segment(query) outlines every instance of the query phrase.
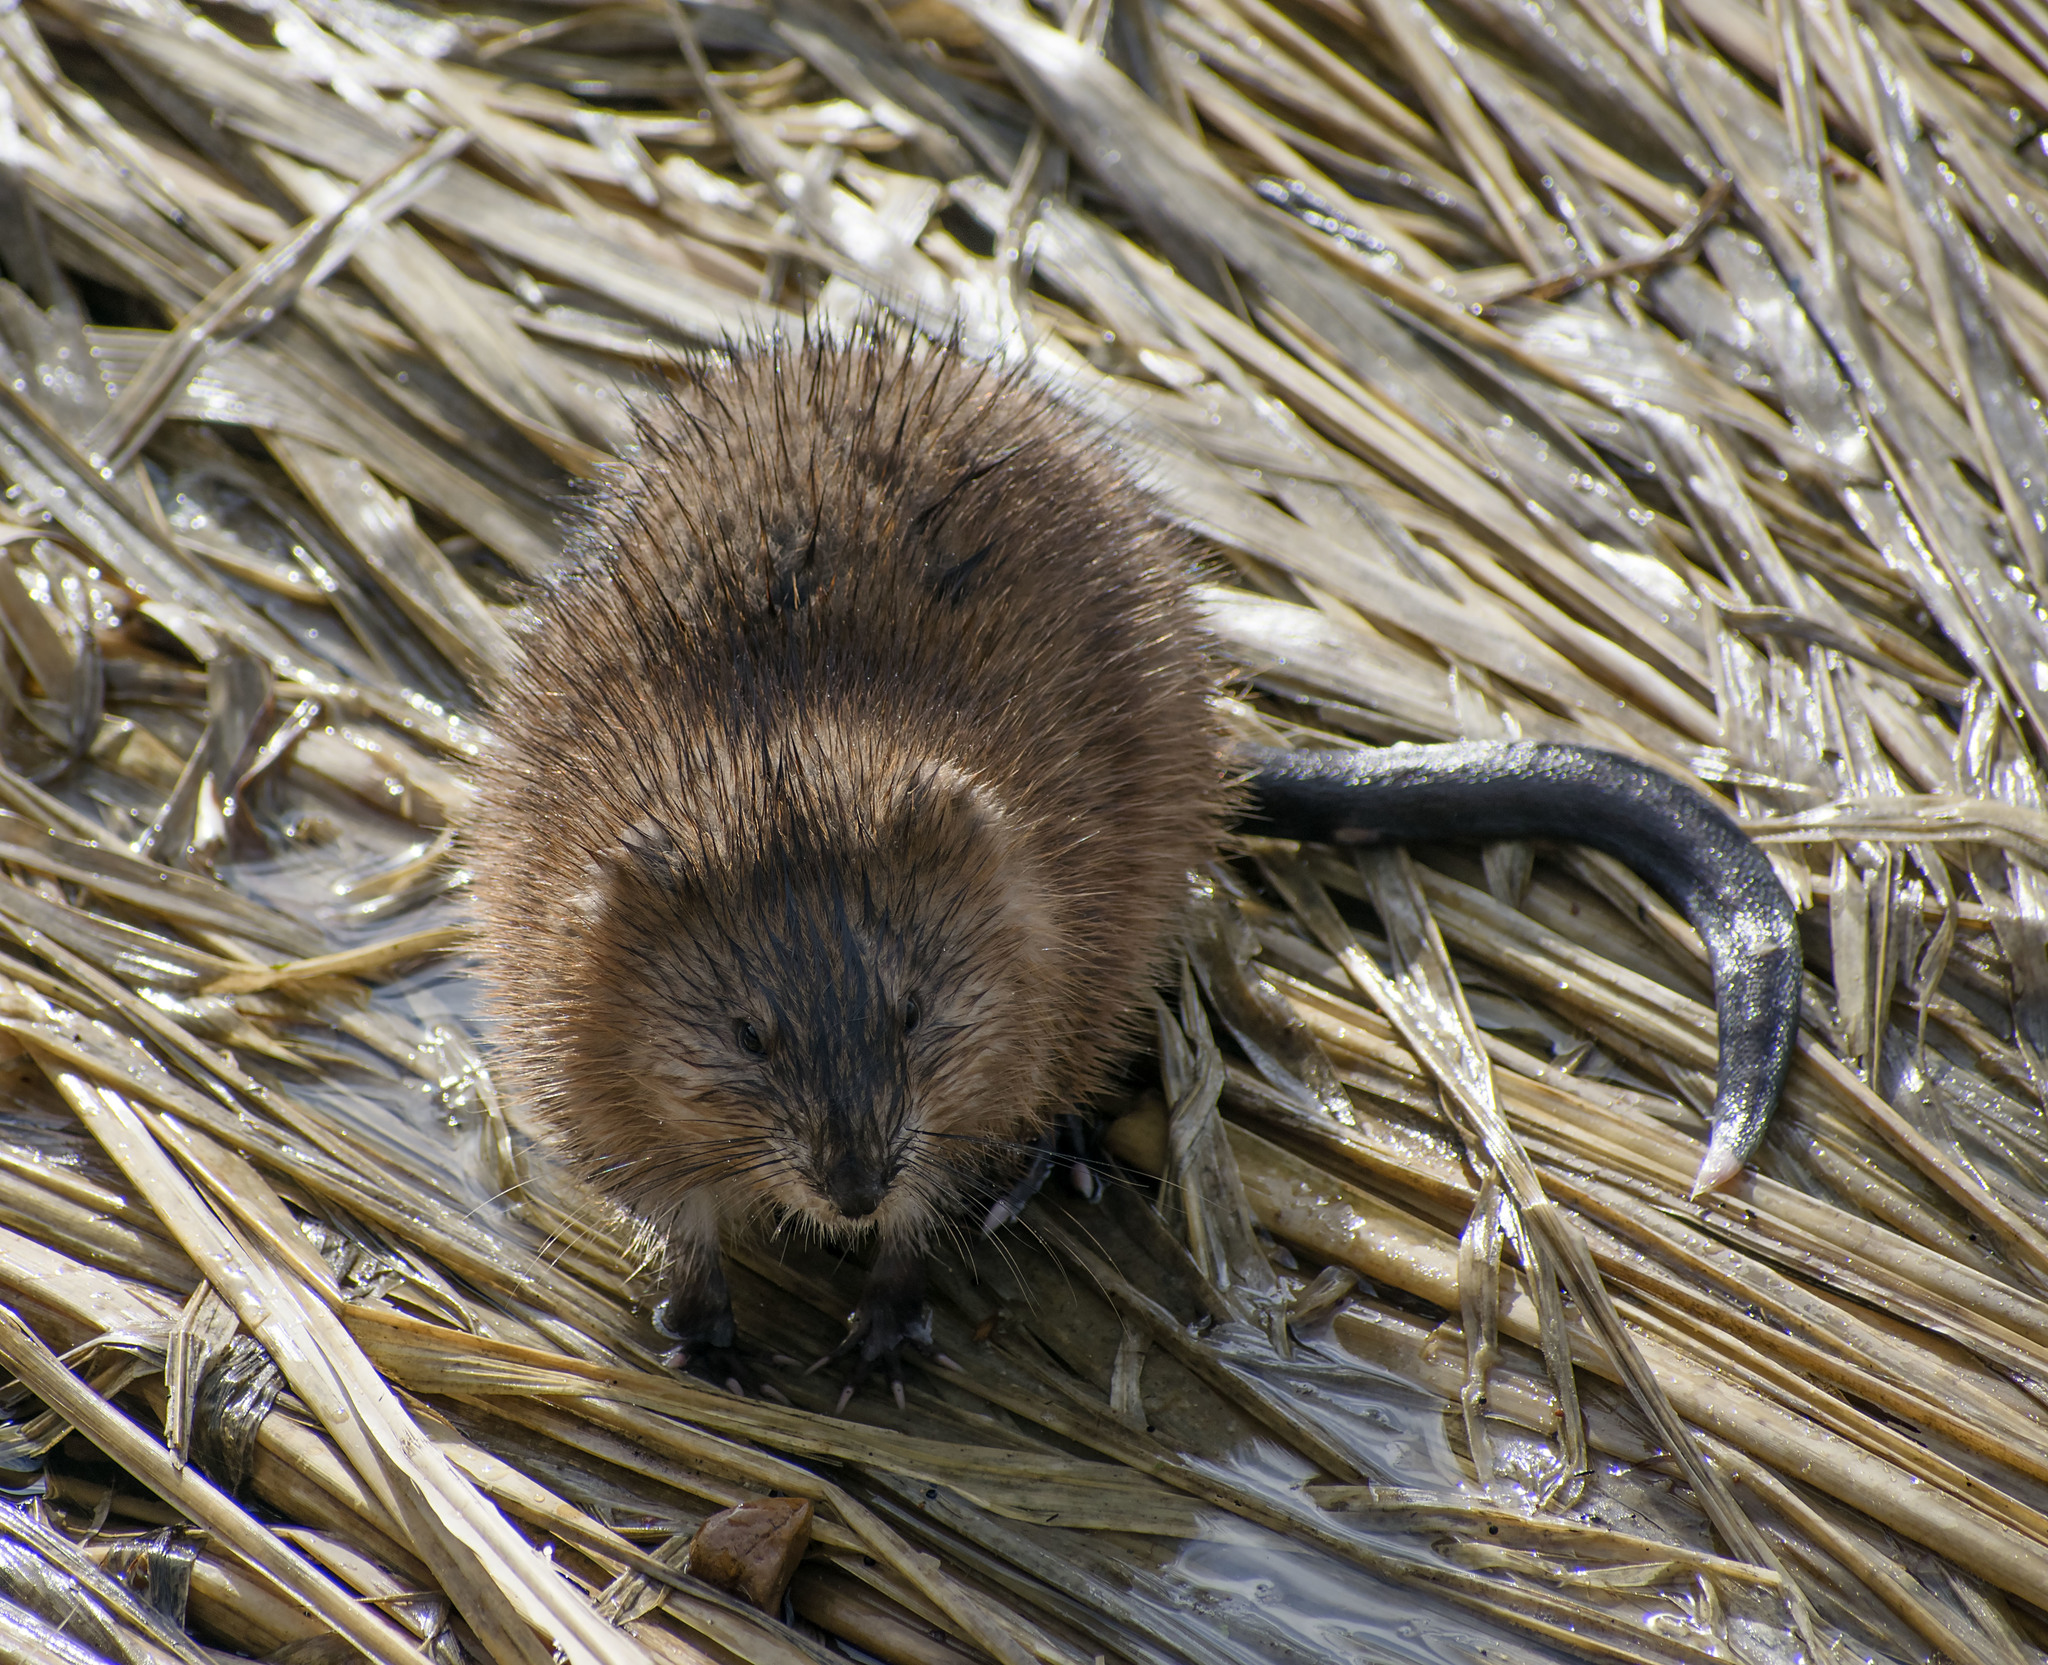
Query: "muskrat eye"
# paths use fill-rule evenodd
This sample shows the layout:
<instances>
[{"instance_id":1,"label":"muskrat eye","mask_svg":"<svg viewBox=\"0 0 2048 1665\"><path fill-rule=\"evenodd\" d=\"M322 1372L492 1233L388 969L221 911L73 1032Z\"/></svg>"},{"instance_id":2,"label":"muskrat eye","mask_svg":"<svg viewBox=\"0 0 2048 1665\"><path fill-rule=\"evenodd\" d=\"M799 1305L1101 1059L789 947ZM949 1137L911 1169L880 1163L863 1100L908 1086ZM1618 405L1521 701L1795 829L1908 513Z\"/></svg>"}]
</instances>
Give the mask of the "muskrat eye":
<instances>
[{"instance_id":1,"label":"muskrat eye","mask_svg":"<svg viewBox=\"0 0 2048 1665\"><path fill-rule=\"evenodd\" d=\"M905 1009L903 1024L903 1033L909 1034L915 1031L921 1022L922 1014L921 1001L915 993L908 997Z\"/></svg>"},{"instance_id":2,"label":"muskrat eye","mask_svg":"<svg viewBox=\"0 0 2048 1665\"><path fill-rule=\"evenodd\" d=\"M758 1029L750 1021L740 1020L735 1023L735 1037L741 1049L752 1055L759 1056L766 1055L766 1045Z\"/></svg>"}]
</instances>

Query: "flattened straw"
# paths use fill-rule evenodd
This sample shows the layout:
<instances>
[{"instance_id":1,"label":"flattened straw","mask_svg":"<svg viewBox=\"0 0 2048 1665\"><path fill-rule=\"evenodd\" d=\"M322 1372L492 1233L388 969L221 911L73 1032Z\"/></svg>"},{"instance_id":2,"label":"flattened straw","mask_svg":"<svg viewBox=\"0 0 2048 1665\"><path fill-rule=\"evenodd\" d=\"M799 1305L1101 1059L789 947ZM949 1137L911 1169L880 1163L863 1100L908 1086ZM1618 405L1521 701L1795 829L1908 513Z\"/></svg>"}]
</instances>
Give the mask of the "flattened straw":
<instances>
[{"instance_id":1,"label":"flattened straw","mask_svg":"<svg viewBox=\"0 0 2048 1665\"><path fill-rule=\"evenodd\" d=\"M1679 1415L1758 1460L1793 1473L1937 1552L1962 1559L1997 1586L2032 1602L2048 1594L2048 1548L1956 1500L1913 1485L1893 1466L1752 1393L1659 1341L1645 1337L1634 1344ZM1254 1206L1274 1234L1451 1311L1456 1305L1455 1241L1256 1137L1233 1129L1233 1140ZM1541 1331L1532 1300L1518 1294L1503 1305L1502 1329L1519 1341L1538 1344ZM1605 1349L1577 1343L1579 1361L1618 1381L1622 1370ZM1683 1433L1683 1442L1698 1452L1691 1433Z\"/></svg>"},{"instance_id":2,"label":"flattened straw","mask_svg":"<svg viewBox=\"0 0 2048 1665\"><path fill-rule=\"evenodd\" d=\"M460 129L443 129L361 183L345 201L303 223L286 238L222 280L166 336L83 443L86 453L104 456L110 473L122 473L155 432L169 400L182 388L203 353L264 327L291 303L300 288L314 285L349 256L354 244L407 206L463 148L470 136Z\"/></svg>"},{"instance_id":3,"label":"flattened straw","mask_svg":"<svg viewBox=\"0 0 2048 1665\"><path fill-rule=\"evenodd\" d=\"M124 1099L62 1072L55 1079L67 1100L238 1311L244 1325L266 1345L292 1385L372 1488L472 1624L510 1658L543 1661L549 1646L560 1647L576 1665L637 1665L644 1652L602 1624L586 1604L427 1442L324 1304L304 1293L289 1268L255 1257L201 1199Z\"/></svg>"},{"instance_id":4,"label":"flattened straw","mask_svg":"<svg viewBox=\"0 0 2048 1665\"><path fill-rule=\"evenodd\" d=\"M1564 1472L1556 1483L1556 1497L1572 1501L1583 1487L1588 1467L1585 1433L1558 1290L1560 1276L1569 1278L1582 1308L1593 1298L1577 1287L1577 1266L1561 1260L1559 1243L1536 1224L1536 1213L1549 1207L1542 1185L1499 1109L1492 1077L1462 993L1449 973L1448 958L1403 856L1375 854L1359 856L1359 870L1396 946L1397 978L1389 978L1357 944L1328 898L1310 878L1268 863L1266 874L1426 1069L1439 1088L1474 1164L1499 1188L1507 1209L1504 1223L1531 1273L1531 1289L1540 1313L1541 1345L1559 1403ZM1724 1545L1741 1553L1751 1548L1740 1536L1723 1532ZM1655 1419L1655 1406L1644 1405L1645 1413Z\"/></svg>"},{"instance_id":5,"label":"flattened straw","mask_svg":"<svg viewBox=\"0 0 2048 1665\"><path fill-rule=\"evenodd\" d=\"M226 1496L82 1383L12 1312L0 1306L0 1361L38 1398L165 1502L215 1535L278 1586L315 1613L365 1657L382 1665L418 1665L417 1641L370 1606L354 1598Z\"/></svg>"},{"instance_id":6,"label":"flattened straw","mask_svg":"<svg viewBox=\"0 0 2048 1665\"><path fill-rule=\"evenodd\" d=\"M474 935L468 926L451 925L425 928L354 948L248 971L230 973L208 984L204 992L216 994L250 993L323 978L352 977L373 973L412 960L433 956L467 944Z\"/></svg>"},{"instance_id":7,"label":"flattened straw","mask_svg":"<svg viewBox=\"0 0 2048 1665\"><path fill-rule=\"evenodd\" d=\"M1521 180L1504 145L1450 61L1457 48L1421 0L1367 0L1379 25L1396 44L1406 69L1470 179L1488 205L1508 245L1532 275L1557 266L1568 252L1564 234Z\"/></svg>"},{"instance_id":8,"label":"flattened straw","mask_svg":"<svg viewBox=\"0 0 2048 1665\"><path fill-rule=\"evenodd\" d=\"M1390 1622L1453 1607L1491 1652L1700 1663L1787 1581L1655 1540L1702 1530L1698 1501L1635 1470L1656 1457L1608 1387L1583 1376L1591 1502L1634 1511L1630 1546L1506 1510L1511 1424L1564 1450L1556 1396L1520 1344L1548 1342L1553 1376L1625 1375L1596 1312L1552 1301L1551 1231L1579 1247L1713 1467L1740 1487L1825 1620L1828 1646L2019 1664L2005 1593L2048 1600L2048 1538L2033 1502L2048 1211L2032 1193L2047 1146L2028 1111L2048 1051L2038 550L2048 210L2022 119L2048 39L2010 0L1912 18L1688 2L1633 22L1606 6L1180 0L1123 20L1093 51L1101 7L1054 30L1001 0L922 7L783 1L773 17L691 5L691 62L726 119L646 110L695 93L670 21L610 6L565 26L484 15L480 56L441 18L371 29L331 8L234 37L180 1L32 0L0 13L0 185L48 247L10 267L54 313L0 286L0 466L14 710L81 757L55 793L0 771L0 1045L22 1069L24 1111L0 1137L1 1284L46 1341L115 1350L90 1380L161 1404L181 1436L234 1282L331 1439L282 1412L253 1428L251 1483L292 1544L431 1638L453 1600L533 1665L580 1601L570 1584L533 1582L497 1505L557 1544L565 1573L648 1570L626 1522L674 1529L763 1490L800 1490L822 1505L805 1591L847 1574L857 1601L798 1597L858 1643L877 1617L1071 1665L1307 1647L1313 1622L1285 1600L1189 1623L1188 1568L1344 1564ZM1760 1173L1684 1199L1713 1052L1700 951L1638 881L1575 853L1410 867L1405 1034L1349 993L1329 912L1246 882L1246 853L1347 896L1373 888L1327 853L1232 852L1191 958L1219 1035L1196 1001L1163 1031L1189 1242L1121 1197L1100 1244L968 1245L980 1282L946 1270L934 1289L964 1376L913 1382L904 1427L727 1400L651 1370L625 1226L526 1156L471 1043L459 971L399 956L450 950L461 874L439 866L485 735L458 709L506 661L517 584L556 560L552 511L531 478L538 446L573 473L627 437L634 381L665 357L781 316L750 297L834 308L860 294L942 335L952 319L1038 342L1038 364L1087 408L1125 412L1114 441L1249 587L1208 587L1203 618L1250 682L1224 720L1278 741L1529 735L1618 746L1733 794L1804 900L1813 1036ZM278 203L317 217L452 116L482 145L355 247L351 283L304 287L259 337L167 373L194 344L61 311L73 277L177 316L292 241ZM1315 1324L1461 1410L1494 1502L1305 1510L1221 1453L1258 1430L1332 1472L1367 1471ZM122 856L171 796L167 849L223 765L190 722L207 678L190 663L249 653L292 687L294 716L232 786L281 835L270 865L218 850L228 884ZM744 1335L770 1322L828 1326L845 1281L742 1247L735 1281ZM1542 1185L1535 1220L1502 1212L1444 1116L1439 1082L1490 1084L1490 1128ZM747 1653L747 1620L677 1595L646 1607L634 1635L651 1657ZM202 1619L240 1599L245 1641L303 1639L317 1622L218 1556L194 1567ZM114 484L81 452L117 398L132 410L169 376ZM171 1513L51 1460L51 1509ZM1106 191L1049 189L1014 153L1041 122ZM1707 229L1694 191L1734 179L1742 223ZM440 1401L463 1426L399 1417L379 1384ZM77 1113L150 1184L82 1155ZM1265 1281L1261 1223L1325 1268L1274 1255ZM1357 1297L1358 1270L1429 1311ZM19 1450L62 1432L54 1415L17 1432Z\"/></svg>"}]
</instances>

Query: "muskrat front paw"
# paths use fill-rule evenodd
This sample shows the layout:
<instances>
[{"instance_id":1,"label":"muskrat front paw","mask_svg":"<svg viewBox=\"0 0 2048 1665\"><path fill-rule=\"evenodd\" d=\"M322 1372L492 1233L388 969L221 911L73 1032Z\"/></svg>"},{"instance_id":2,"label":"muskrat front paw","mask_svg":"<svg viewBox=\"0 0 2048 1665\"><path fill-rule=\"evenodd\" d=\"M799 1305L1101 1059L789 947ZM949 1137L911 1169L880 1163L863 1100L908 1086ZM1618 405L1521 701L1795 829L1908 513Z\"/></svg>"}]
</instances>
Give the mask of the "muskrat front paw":
<instances>
[{"instance_id":1,"label":"muskrat front paw","mask_svg":"<svg viewBox=\"0 0 2048 1665\"><path fill-rule=\"evenodd\" d=\"M740 1397L748 1397L751 1377L735 1349L714 1347L680 1345L661 1354L661 1365L677 1374L693 1376Z\"/></svg>"},{"instance_id":2,"label":"muskrat front paw","mask_svg":"<svg viewBox=\"0 0 2048 1665\"><path fill-rule=\"evenodd\" d=\"M813 1374L846 1358L852 1361L834 1411L842 1413L854 1394L879 1364L883 1369L899 1410L906 1406L901 1367L902 1350L907 1347L942 1366L958 1370L958 1366L936 1348L932 1334L930 1309L920 1299L912 1306L864 1298L849 1318L849 1332L841 1343L810 1366L806 1374Z\"/></svg>"},{"instance_id":3,"label":"muskrat front paw","mask_svg":"<svg viewBox=\"0 0 2048 1665\"><path fill-rule=\"evenodd\" d=\"M756 1390L751 1373L741 1361L735 1346L736 1331L722 1274L714 1279L700 1276L678 1284L650 1315L655 1328L678 1345L662 1355L662 1365L679 1373L691 1374L743 1397Z\"/></svg>"}]
</instances>

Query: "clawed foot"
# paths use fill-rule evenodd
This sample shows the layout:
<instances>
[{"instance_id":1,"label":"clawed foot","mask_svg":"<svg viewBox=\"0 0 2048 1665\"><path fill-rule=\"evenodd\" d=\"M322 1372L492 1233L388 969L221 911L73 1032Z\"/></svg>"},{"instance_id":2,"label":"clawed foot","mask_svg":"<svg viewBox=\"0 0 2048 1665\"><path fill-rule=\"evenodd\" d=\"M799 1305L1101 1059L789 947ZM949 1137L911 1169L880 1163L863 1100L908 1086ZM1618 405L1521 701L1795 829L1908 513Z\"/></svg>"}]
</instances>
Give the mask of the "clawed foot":
<instances>
[{"instance_id":1,"label":"clawed foot","mask_svg":"<svg viewBox=\"0 0 2048 1665\"><path fill-rule=\"evenodd\" d=\"M932 1335L929 1309L921 1307L912 1315L877 1313L862 1305L851 1317L848 1335L840 1344L810 1366L805 1374L813 1374L849 1357L853 1360L833 1411L842 1412L861 1385L880 1366L899 1410L907 1407L901 1367L903 1349L910 1348L941 1367L957 1371L961 1367L936 1348Z\"/></svg>"},{"instance_id":2,"label":"clawed foot","mask_svg":"<svg viewBox=\"0 0 2048 1665\"><path fill-rule=\"evenodd\" d=\"M936 1349L932 1335L930 1311L923 1300L924 1274L922 1255L913 1250L908 1253L887 1253L878 1261L849 1320L846 1339L808 1368L810 1375L849 1358L852 1362L834 1410L841 1413L861 1385L881 1366L899 1410L906 1406L901 1367L903 1349L911 1349L942 1367L958 1371L958 1364Z\"/></svg>"},{"instance_id":3,"label":"clawed foot","mask_svg":"<svg viewBox=\"0 0 2048 1665\"><path fill-rule=\"evenodd\" d=\"M708 1313L694 1291L676 1291L657 1306L652 1316L653 1327L678 1344L662 1356L663 1366L681 1373L690 1373L743 1397L747 1391L747 1373L735 1350L735 1328L728 1305Z\"/></svg>"},{"instance_id":4,"label":"clawed foot","mask_svg":"<svg viewBox=\"0 0 2048 1665\"><path fill-rule=\"evenodd\" d=\"M991 1206L980 1227L982 1235L989 1236L1021 1216L1026 1206L1056 1171L1063 1171L1069 1189L1083 1201L1092 1202L1100 1198L1103 1189L1096 1168L1098 1142L1090 1122L1072 1113L1062 1115L1037 1138L1030 1161L1007 1192Z\"/></svg>"},{"instance_id":5,"label":"clawed foot","mask_svg":"<svg viewBox=\"0 0 2048 1665\"><path fill-rule=\"evenodd\" d=\"M722 1273L714 1270L707 1275L700 1269L694 1277L682 1280L652 1313L653 1326L677 1345L662 1356L662 1365L677 1372L690 1374L743 1398L753 1394L787 1404L787 1398L771 1384L757 1379L738 1354L728 1292Z\"/></svg>"},{"instance_id":6,"label":"clawed foot","mask_svg":"<svg viewBox=\"0 0 2048 1665\"><path fill-rule=\"evenodd\" d=\"M850 1363L835 1409L842 1412L860 1386L880 1367L899 1408L906 1405L901 1366L904 1352L911 1349L941 1367L957 1371L960 1367L934 1347L930 1313L924 1299L925 1271L922 1249L915 1240L885 1240L864 1286L844 1340L809 1367L808 1375L844 1362ZM738 1355L729 1290L713 1244L689 1246L697 1252L677 1255L670 1291L652 1313L652 1324L676 1345L662 1358L666 1367L698 1377L742 1397L753 1393L786 1405L789 1401L772 1383L761 1380ZM774 1354L779 1365L795 1362Z\"/></svg>"},{"instance_id":7,"label":"clawed foot","mask_svg":"<svg viewBox=\"0 0 2048 1665\"><path fill-rule=\"evenodd\" d=\"M734 1350L685 1345L680 1345L662 1354L660 1361L664 1367L680 1375L695 1376L740 1398L748 1395L748 1373Z\"/></svg>"}]
</instances>

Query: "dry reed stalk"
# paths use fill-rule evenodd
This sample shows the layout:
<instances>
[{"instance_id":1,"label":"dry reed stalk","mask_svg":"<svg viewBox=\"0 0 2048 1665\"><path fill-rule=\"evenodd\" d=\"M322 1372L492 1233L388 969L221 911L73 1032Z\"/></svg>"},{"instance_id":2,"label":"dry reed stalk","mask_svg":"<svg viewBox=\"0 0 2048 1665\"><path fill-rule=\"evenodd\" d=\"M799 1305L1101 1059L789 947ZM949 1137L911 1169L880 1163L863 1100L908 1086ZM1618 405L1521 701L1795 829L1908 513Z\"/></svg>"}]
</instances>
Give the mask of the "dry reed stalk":
<instances>
[{"instance_id":1,"label":"dry reed stalk","mask_svg":"<svg viewBox=\"0 0 2048 1665\"><path fill-rule=\"evenodd\" d=\"M796 0L750 5L29 0L0 12L0 1345L14 1378L0 1449L34 1495L0 1513L0 1656L198 1664L197 1644L437 1661L817 1659L834 1636L893 1662L1425 1658L1781 1659L1801 1649L2022 1664L2048 1647L2048 1201L2048 793L2048 610L2048 32L2021 6L1470 0ZM1198 898L1187 973L1159 1010L1157 1073L1113 1131L1131 1181L1094 1209L1052 1199L939 1275L938 1336L965 1371L831 1417L817 1383L764 1363L792 1403L732 1399L660 1370L637 1237L528 1148L470 1022L456 821L528 581L556 558L555 502L630 436L634 390L675 352L870 307L991 352L1021 343L1219 554L1204 617L1246 676L1231 722L1299 745L1522 734L1615 746L1718 791L1765 841L1807 917L1808 1024L1784 1110L1752 1174L1693 1201L1714 1037L1700 944L1632 875L1574 851L1238 852ZM819 1523L788 1614L753 1616L674 1572L673 1549L711 1509L777 1491L814 1499ZM822 1352L848 1302L849 1272L749 1244L734 1278L743 1335Z\"/></svg>"}]
</instances>

